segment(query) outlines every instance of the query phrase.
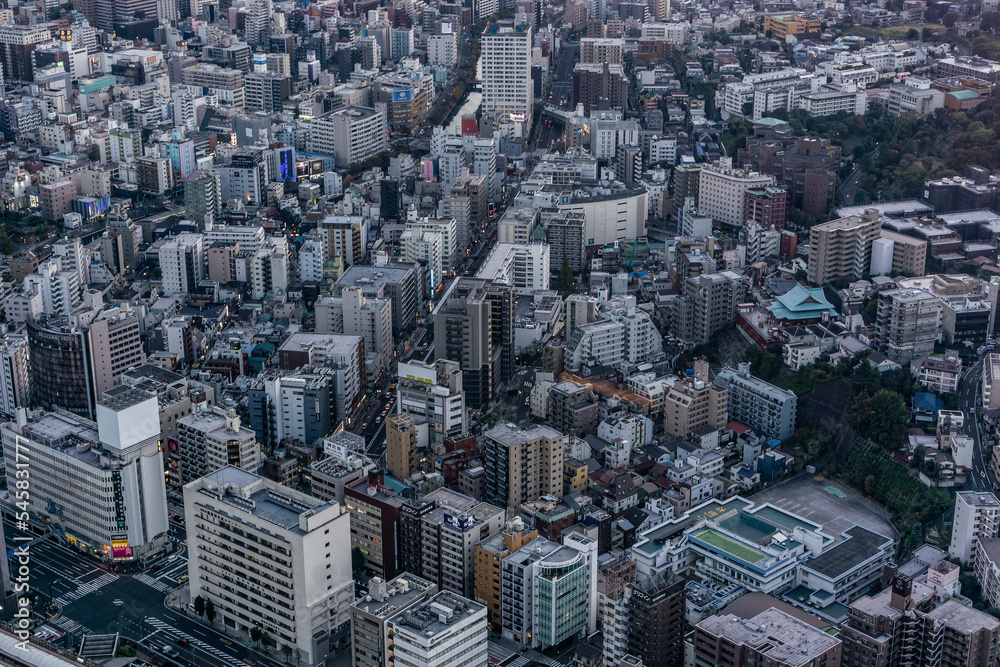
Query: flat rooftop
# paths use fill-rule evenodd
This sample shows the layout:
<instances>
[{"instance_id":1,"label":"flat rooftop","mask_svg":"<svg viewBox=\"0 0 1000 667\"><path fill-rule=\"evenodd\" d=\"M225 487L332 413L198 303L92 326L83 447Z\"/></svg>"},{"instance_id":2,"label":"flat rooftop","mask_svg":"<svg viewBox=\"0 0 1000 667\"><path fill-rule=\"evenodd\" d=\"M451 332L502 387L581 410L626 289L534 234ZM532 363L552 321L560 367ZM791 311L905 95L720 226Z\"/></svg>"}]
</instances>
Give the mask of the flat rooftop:
<instances>
[{"instance_id":1,"label":"flat rooftop","mask_svg":"<svg viewBox=\"0 0 1000 667\"><path fill-rule=\"evenodd\" d=\"M307 495L288 489L255 474L230 465L204 477L198 492L217 498L242 512L268 521L293 532L306 533L299 527L301 515L319 510L330 504Z\"/></svg>"},{"instance_id":2,"label":"flat rooftop","mask_svg":"<svg viewBox=\"0 0 1000 667\"><path fill-rule=\"evenodd\" d=\"M350 286L359 286L363 287L388 283L399 282L403 280L407 274L413 272L413 268L408 266L399 266L389 265L383 266L351 265L336 283L339 287Z\"/></svg>"},{"instance_id":3,"label":"flat rooftop","mask_svg":"<svg viewBox=\"0 0 1000 667\"><path fill-rule=\"evenodd\" d=\"M485 436L505 446L511 446L521 444L539 438L547 438L551 439L562 438L563 434L550 427L542 425L538 425L528 429L521 428L512 424L502 424L486 432Z\"/></svg>"},{"instance_id":4,"label":"flat rooftop","mask_svg":"<svg viewBox=\"0 0 1000 667\"><path fill-rule=\"evenodd\" d=\"M443 591L390 621L391 626L400 634L419 634L422 643L432 643L436 641L434 637L450 633L456 625L483 611L485 607L481 604L447 591Z\"/></svg>"},{"instance_id":5,"label":"flat rooftop","mask_svg":"<svg viewBox=\"0 0 1000 667\"><path fill-rule=\"evenodd\" d=\"M435 584L410 573L404 573L386 583L386 595L380 600L371 595L356 599L353 607L362 612L384 620L410 605Z\"/></svg>"},{"instance_id":6,"label":"flat rooftop","mask_svg":"<svg viewBox=\"0 0 1000 667\"><path fill-rule=\"evenodd\" d=\"M844 533L844 539L820 555L806 562L804 566L832 579L836 579L892 547L894 540L885 536L875 533L860 526L855 526Z\"/></svg>"},{"instance_id":7,"label":"flat rooftop","mask_svg":"<svg viewBox=\"0 0 1000 667\"><path fill-rule=\"evenodd\" d=\"M771 608L749 619L744 620L734 615L713 616L699 623L698 627L716 636L721 636L734 643L754 648L762 653L770 664L780 664L790 667L809 664L821 654L834 648L841 643L839 639L780 610Z\"/></svg>"}]
</instances>

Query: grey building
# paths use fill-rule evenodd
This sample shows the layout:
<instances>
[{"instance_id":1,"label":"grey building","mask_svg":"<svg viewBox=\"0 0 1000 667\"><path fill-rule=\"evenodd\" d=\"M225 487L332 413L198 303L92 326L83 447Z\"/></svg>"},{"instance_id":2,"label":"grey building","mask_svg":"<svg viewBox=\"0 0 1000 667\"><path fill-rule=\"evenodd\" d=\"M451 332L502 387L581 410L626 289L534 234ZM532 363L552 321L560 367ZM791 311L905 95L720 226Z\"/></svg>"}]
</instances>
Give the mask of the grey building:
<instances>
[{"instance_id":1,"label":"grey building","mask_svg":"<svg viewBox=\"0 0 1000 667\"><path fill-rule=\"evenodd\" d=\"M222 204L221 190L219 173L214 170L195 170L184 182L184 201L186 212L186 216L198 224L199 231L204 231L208 224L213 224L220 220Z\"/></svg>"},{"instance_id":2,"label":"grey building","mask_svg":"<svg viewBox=\"0 0 1000 667\"><path fill-rule=\"evenodd\" d=\"M562 268L565 260L575 275L580 275L584 265L584 236L586 220L585 213L568 211L551 218L546 229L546 237L550 247L550 265L552 273L558 273Z\"/></svg>"},{"instance_id":3,"label":"grey building","mask_svg":"<svg viewBox=\"0 0 1000 667\"><path fill-rule=\"evenodd\" d=\"M746 277L732 271L719 272L687 277L681 284L681 295L673 303L671 322L671 332L686 342L698 345L707 343L713 334L732 323L735 318L737 304L743 300L746 292Z\"/></svg>"},{"instance_id":4,"label":"grey building","mask_svg":"<svg viewBox=\"0 0 1000 667\"><path fill-rule=\"evenodd\" d=\"M875 348L889 359L898 363L908 363L914 359L931 353L939 337L942 320L942 306L937 296L929 292L918 289L897 289L879 293L875 333Z\"/></svg>"},{"instance_id":5,"label":"grey building","mask_svg":"<svg viewBox=\"0 0 1000 667\"><path fill-rule=\"evenodd\" d=\"M417 269L413 266L391 264L384 266L351 265L351 266L334 285L334 295L340 296L345 287L354 286L360 287L365 298L388 298L392 303L392 320L394 334L410 331L415 323L417 303Z\"/></svg>"},{"instance_id":6,"label":"grey building","mask_svg":"<svg viewBox=\"0 0 1000 667\"><path fill-rule=\"evenodd\" d=\"M427 600L438 591L436 584L409 573L404 573L387 582L377 577L372 579L368 596L358 598L351 608L352 667L383 667L387 664L389 639L388 634L388 621Z\"/></svg>"}]
</instances>

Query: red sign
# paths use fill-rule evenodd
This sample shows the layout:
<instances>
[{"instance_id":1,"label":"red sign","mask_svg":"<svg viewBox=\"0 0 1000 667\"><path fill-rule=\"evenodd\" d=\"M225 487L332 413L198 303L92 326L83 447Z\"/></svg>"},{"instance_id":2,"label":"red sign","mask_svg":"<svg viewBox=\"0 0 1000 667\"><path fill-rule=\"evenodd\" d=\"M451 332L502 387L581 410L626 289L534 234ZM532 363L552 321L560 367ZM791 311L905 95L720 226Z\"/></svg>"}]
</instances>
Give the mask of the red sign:
<instances>
[{"instance_id":1,"label":"red sign","mask_svg":"<svg viewBox=\"0 0 1000 667\"><path fill-rule=\"evenodd\" d=\"M133 547L126 545L124 546L112 546L112 556L114 560L131 559L134 557L133 552Z\"/></svg>"}]
</instances>

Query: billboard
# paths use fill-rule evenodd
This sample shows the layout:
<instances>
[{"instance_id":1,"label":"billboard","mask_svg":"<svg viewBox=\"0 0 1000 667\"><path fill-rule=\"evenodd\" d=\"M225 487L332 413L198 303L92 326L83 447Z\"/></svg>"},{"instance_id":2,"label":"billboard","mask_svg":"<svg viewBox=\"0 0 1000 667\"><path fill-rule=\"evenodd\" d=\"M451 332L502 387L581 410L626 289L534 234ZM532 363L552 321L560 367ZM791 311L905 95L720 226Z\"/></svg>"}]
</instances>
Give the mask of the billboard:
<instances>
[{"instance_id":1,"label":"billboard","mask_svg":"<svg viewBox=\"0 0 1000 667\"><path fill-rule=\"evenodd\" d=\"M456 529L464 532L472 528L475 524L475 518L471 515L456 516L446 513L444 515L444 523Z\"/></svg>"},{"instance_id":2,"label":"billboard","mask_svg":"<svg viewBox=\"0 0 1000 667\"><path fill-rule=\"evenodd\" d=\"M402 90L396 90L392 92L392 103L402 103L411 102L414 97L414 93L413 89L406 89Z\"/></svg>"},{"instance_id":3,"label":"billboard","mask_svg":"<svg viewBox=\"0 0 1000 667\"><path fill-rule=\"evenodd\" d=\"M115 560L128 560L134 558L133 548L128 545L128 539L126 535L114 535L112 538L112 558Z\"/></svg>"}]
</instances>

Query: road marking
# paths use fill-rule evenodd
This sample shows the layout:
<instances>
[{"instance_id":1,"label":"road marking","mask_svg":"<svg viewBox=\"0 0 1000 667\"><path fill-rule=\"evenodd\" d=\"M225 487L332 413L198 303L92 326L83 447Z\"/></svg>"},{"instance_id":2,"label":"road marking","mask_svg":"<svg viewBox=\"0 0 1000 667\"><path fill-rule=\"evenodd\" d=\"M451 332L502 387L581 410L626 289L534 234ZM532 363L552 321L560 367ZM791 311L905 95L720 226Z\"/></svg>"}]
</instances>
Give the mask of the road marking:
<instances>
[{"instance_id":1,"label":"road marking","mask_svg":"<svg viewBox=\"0 0 1000 667\"><path fill-rule=\"evenodd\" d=\"M58 597L54 600L61 606L63 606L97 591L107 585L118 580L118 575L107 573L102 576L90 582L80 584L77 588Z\"/></svg>"},{"instance_id":2,"label":"road marking","mask_svg":"<svg viewBox=\"0 0 1000 667\"><path fill-rule=\"evenodd\" d=\"M208 644L194 636L186 633L154 617L148 617L144 620L154 627L165 631L178 637L186 639L200 650L213 656L231 667L244 667L247 663L228 654L215 647Z\"/></svg>"},{"instance_id":3,"label":"road marking","mask_svg":"<svg viewBox=\"0 0 1000 667\"><path fill-rule=\"evenodd\" d=\"M174 588L144 573L133 576L134 579L149 586L162 593L168 593Z\"/></svg>"}]
</instances>

